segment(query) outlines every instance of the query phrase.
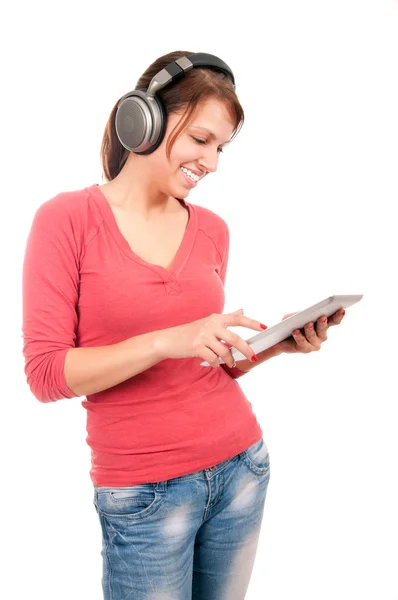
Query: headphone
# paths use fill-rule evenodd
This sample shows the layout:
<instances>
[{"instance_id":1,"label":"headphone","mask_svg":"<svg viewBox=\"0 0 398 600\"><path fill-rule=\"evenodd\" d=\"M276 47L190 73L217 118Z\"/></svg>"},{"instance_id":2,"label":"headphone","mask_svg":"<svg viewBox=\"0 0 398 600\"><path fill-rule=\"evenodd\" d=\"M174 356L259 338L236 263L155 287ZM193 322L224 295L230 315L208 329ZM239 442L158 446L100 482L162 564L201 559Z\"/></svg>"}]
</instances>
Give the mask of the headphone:
<instances>
[{"instance_id":1,"label":"headphone","mask_svg":"<svg viewBox=\"0 0 398 600\"><path fill-rule=\"evenodd\" d=\"M196 67L203 67L222 72L230 77L235 89L235 80L232 71L226 63L216 56L205 53L195 53L172 62L156 74L152 79L146 91L136 89L125 94L119 101L115 118L116 133L120 142L126 149L139 155L151 154L162 142L166 128L166 111L160 98L156 95L159 90L179 79L188 71Z\"/></svg>"}]
</instances>

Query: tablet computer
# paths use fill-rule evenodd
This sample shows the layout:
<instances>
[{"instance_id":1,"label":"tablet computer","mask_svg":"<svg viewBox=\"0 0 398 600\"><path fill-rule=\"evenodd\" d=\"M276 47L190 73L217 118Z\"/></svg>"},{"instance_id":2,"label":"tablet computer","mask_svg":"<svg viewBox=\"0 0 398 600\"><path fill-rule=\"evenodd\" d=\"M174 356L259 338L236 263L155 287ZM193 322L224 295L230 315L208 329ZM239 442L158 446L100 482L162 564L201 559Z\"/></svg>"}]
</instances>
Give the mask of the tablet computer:
<instances>
[{"instance_id":1,"label":"tablet computer","mask_svg":"<svg viewBox=\"0 0 398 600\"><path fill-rule=\"evenodd\" d=\"M245 340L253 349L253 351L257 354L290 337L295 329L302 329L307 323L316 321L320 317L324 315L328 317L341 308L348 308L362 299L363 294L359 295L333 295L285 319L250 338ZM230 350L234 358L235 362L247 358L233 346ZM209 362L203 361L200 366L210 366ZM219 357L219 363L224 364L223 358Z\"/></svg>"}]
</instances>

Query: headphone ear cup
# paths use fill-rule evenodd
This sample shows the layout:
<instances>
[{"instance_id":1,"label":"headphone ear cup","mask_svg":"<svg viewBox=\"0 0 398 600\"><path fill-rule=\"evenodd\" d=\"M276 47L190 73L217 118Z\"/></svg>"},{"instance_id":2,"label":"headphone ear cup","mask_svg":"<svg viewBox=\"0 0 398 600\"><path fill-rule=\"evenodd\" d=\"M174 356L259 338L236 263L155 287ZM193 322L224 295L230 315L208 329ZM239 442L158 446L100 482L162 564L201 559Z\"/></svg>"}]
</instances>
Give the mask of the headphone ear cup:
<instances>
[{"instance_id":1,"label":"headphone ear cup","mask_svg":"<svg viewBox=\"0 0 398 600\"><path fill-rule=\"evenodd\" d=\"M153 105L153 117L154 129L158 130L157 136L150 147L144 151L136 152L134 153L141 155L146 155L151 153L155 151L159 146L162 142L166 131L167 118L165 109L163 103L159 97L156 94L150 99L155 101L156 105L156 109Z\"/></svg>"},{"instance_id":2,"label":"headphone ear cup","mask_svg":"<svg viewBox=\"0 0 398 600\"><path fill-rule=\"evenodd\" d=\"M120 101L115 118L115 127L118 138L121 144L128 150L133 152L144 144L149 137L151 132L151 113L147 105L143 96L132 93Z\"/></svg>"},{"instance_id":3,"label":"headphone ear cup","mask_svg":"<svg viewBox=\"0 0 398 600\"><path fill-rule=\"evenodd\" d=\"M118 138L121 144L128 150L137 154L148 154L154 151L160 144L164 136L166 116L163 104L157 96L151 97L147 97L144 91L138 90L134 90L119 103L115 118L115 127Z\"/></svg>"}]
</instances>

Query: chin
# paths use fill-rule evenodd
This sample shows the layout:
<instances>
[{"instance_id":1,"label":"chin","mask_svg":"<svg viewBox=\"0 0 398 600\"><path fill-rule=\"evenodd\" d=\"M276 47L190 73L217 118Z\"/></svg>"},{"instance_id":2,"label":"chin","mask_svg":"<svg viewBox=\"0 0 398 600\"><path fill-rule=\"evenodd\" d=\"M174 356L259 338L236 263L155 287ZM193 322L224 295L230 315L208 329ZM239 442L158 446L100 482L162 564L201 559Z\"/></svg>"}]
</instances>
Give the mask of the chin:
<instances>
[{"instance_id":1,"label":"chin","mask_svg":"<svg viewBox=\"0 0 398 600\"><path fill-rule=\"evenodd\" d=\"M172 196L179 198L185 198L189 195L190 191L190 190L183 187L179 188L176 188L176 193Z\"/></svg>"}]
</instances>

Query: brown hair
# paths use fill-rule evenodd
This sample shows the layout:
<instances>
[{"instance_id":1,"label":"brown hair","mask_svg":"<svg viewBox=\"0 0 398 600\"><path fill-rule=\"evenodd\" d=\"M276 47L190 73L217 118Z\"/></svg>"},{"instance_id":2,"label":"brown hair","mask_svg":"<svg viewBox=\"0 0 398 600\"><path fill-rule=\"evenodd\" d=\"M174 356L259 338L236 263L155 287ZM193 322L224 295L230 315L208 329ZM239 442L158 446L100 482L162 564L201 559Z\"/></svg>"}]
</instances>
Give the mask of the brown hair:
<instances>
[{"instance_id":1,"label":"brown hair","mask_svg":"<svg viewBox=\"0 0 398 600\"><path fill-rule=\"evenodd\" d=\"M195 110L200 103L214 97L224 102L235 125L231 141L241 129L244 121L244 112L235 92L231 79L223 73L207 68L194 67L176 82L161 89L157 93L165 108L166 115L185 109L177 130L174 129L168 140L166 148L166 155L169 160L172 147L179 134L188 125ZM117 136L115 125L115 117L119 98L112 110L105 128L100 153L103 172L107 181L114 179L122 169L130 153L120 142ZM146 90L153 77L166 66L179 58L193 54L191 51L174 51L158 58L149 66L137 82L135 89Z\"/></svg>"}]
</instances>

